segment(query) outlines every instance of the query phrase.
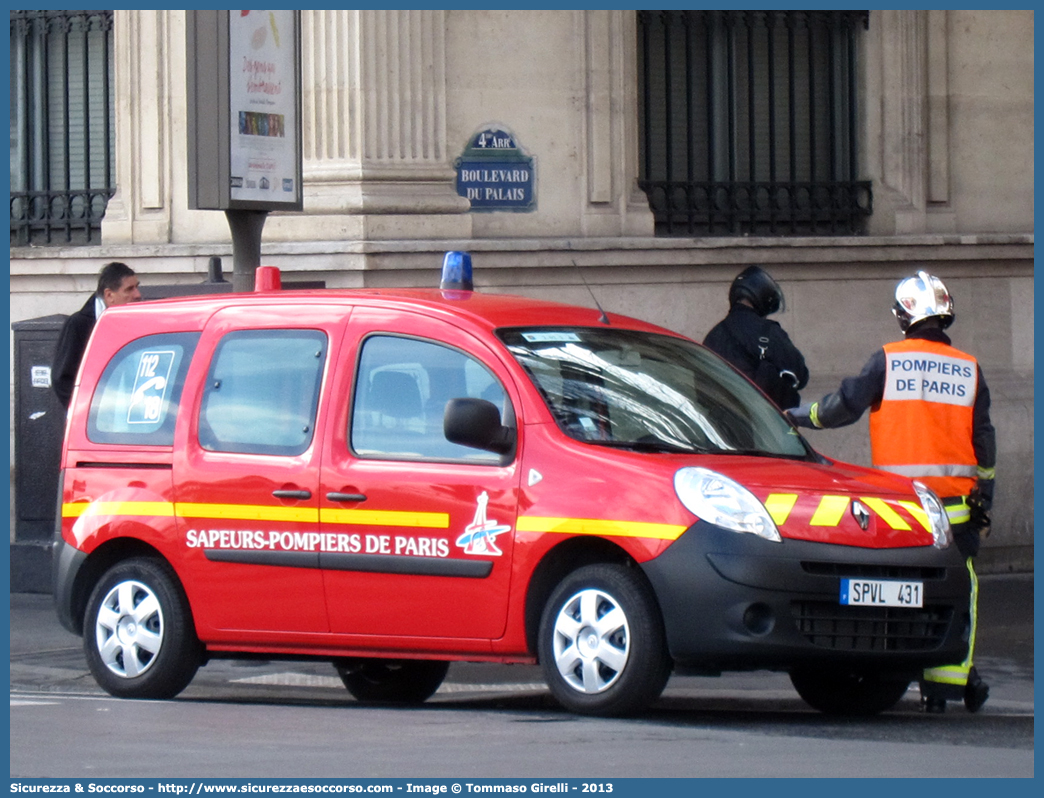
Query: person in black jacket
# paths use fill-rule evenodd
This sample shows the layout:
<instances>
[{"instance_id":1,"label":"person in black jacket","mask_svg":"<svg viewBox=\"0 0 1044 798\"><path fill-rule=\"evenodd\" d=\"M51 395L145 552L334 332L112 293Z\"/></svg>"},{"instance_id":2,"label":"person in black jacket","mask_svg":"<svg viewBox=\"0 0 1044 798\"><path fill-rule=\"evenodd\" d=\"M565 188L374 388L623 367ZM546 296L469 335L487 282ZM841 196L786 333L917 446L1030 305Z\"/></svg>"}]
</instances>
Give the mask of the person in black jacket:
<instances>
[{"instance_id":1,"label":"person in black jacket","mask_svg":"<svg viewBox=\"0 0 1044 798\"><path fill-rule=\"evenodd\" d=\"M800 391L808 382L809 374L803 356L780 325L766 318L785 306L782 291L770 275L758 266L749 266L734 279L729 292L730 310L726 318L713 327L703 341L704 345L723 357L751 379L783 410L800 405Z\"/></svg>"},{"instance_id":2,"label":"person in black jacket","mask_svg":"<svg viewBox=\"0 0 1044 798\"><path fill-rule=\"evenodd\" d=\"M67 318L59 335L51 371L53 389L64 407L68 408L82 357L88 341L97 320L107 307L142 300L138 278L130 267L120 262L110 262L101 269L97 288L81 309Z\"/></svg>"}]
</instances>

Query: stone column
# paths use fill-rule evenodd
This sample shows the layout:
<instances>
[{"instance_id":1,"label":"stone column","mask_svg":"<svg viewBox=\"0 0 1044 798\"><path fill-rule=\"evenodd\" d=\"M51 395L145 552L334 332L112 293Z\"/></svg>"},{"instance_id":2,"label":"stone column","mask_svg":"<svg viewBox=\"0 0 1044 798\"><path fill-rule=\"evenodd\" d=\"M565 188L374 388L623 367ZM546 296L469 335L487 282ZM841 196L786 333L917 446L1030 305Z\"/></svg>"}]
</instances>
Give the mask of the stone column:
<instances>
[{"instance_id":1,"label":"stone column","mask_svg":"<svg viewBox=\"0 0 1044 798\"><path fill-rule=\"evenodd\" d=\"M654 235L654 219L645 194L638 187L637 54L635 12L630 10L588 10L583 12L584 27L586 94L585 142L587 153L586 175L587 189L583 225L584 233L589 236Z\"/></svg>"},{"instance_id":2,"label":"stone column","mask_svg":"<svg viewBox=\"0 0 1044 798\"><path fill-rule=\"evenodd\" d=\"M949 202L949 124L947 11L883 10L873 12L880 26L881 100L881 119L882 175L885 186L895 192L895 233L947 232L954 229L955 221Z\"/></svg>"},{"instance_id":3,"label":"stone column","mask_svg":"<svg viewBox=\"0 0 1044 798\"><path fill-rule=\"evenodd\" d=\"M897 193L896 233L923 232L923 215L925 208L926 176L926 74L927 12L916 10L886 10L880 12L882 22L883 112L883 162L885 183Z\"/></svg>"},{"instance_id":4,"label":"stone column","mask_svg":"<svg viewBox=\"0 0 1044 798\"><path fill-rule=\"evenodd\" d=\"M317 10L301 12L302 52L304 206L307 222L291 225L291 216L271 218L272 231L297 239L458 237L470 235L469 202L455 193L455 175L446 142L445 11L434 10Z\"/></svg>"},{"instance_id":5,"label":"stone column","mask_svg":"<svg viewBox=\"0 0 1044 798\"><path fill-rule=\"evenodd\" d=\"M946 10L929 10L927 22L927 59L928 63L927 88L928 183L926 196L928 217L927 224L929 232L952 232L956 230L956 215L951 204L950 160L949 26L950 12Z\"/></svg>"},{"instance_id":6,"label":"stone column","mask_svg":"<svg viewBox=\"0 0 1044 798\"><path fill-rule=\"evenodd\" d=\"M168 243L171 239L172 211L170 165L171 108L172 102L169 64L170 48L176 45L171 41L172 15L184 13L159 10L116 10L114 14L115 152L117 191L108 203L102 225L104 244L129 243ZM178 43L184 49L183 39Z\"/></svg>"}]
</instances>

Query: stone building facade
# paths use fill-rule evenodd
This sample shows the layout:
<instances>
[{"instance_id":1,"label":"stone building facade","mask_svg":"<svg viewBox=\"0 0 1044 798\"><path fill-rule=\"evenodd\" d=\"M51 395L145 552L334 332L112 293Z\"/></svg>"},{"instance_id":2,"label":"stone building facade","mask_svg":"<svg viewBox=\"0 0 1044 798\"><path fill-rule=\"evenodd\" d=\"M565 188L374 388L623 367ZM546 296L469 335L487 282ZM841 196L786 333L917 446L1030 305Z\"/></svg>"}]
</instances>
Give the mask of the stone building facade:
<instances>
[{"instance_id":1,"label":"stone building facade","mask_svg":"<svg viewBox=\"0 0 1044 798\"><path fill-rule=\"evenodd\" d=\"M478 290L517 293L603 307L649 320L698 339L727 311L727 284L746 263L767 265L786 291L787 311L778 318L804 353L813 375L806 399L833 389L841 377L859 370L874 348L900 335L889 310L895 281L923 267L942 277L956 297L954 342L979 356L991 388L1000 450L995 530L981 557L982 569L1032 568L1033 494L1033 11L871 11L856 41L853 80L860 100L853 119L858 145L860 177L873 185L873 209L859 235L659 236L649 199L640 187L640 38L637 12L624 10L500 11L470 10L330 10L301 12L304 211L269 215L264 227L262 261L283 268L286 279L323 280L328 287L433 285L446 249L472 252ZM113 12L116 192L107 205L98 246L11 248L11 321L76 310L93 287L100 264L122 259L140 273L146 297L149 284L199 283L215 254L231 265L231 237L223 213L188 209L186 171L186 15L184 11L124 10ZM508 130L533 161L535 205L527 212L475 212L457 190L454 164L476 132L494 126ZM808 434L813 445L829 456L868 463L866 419L848 429Z\"/></svg>"}]
</instances>

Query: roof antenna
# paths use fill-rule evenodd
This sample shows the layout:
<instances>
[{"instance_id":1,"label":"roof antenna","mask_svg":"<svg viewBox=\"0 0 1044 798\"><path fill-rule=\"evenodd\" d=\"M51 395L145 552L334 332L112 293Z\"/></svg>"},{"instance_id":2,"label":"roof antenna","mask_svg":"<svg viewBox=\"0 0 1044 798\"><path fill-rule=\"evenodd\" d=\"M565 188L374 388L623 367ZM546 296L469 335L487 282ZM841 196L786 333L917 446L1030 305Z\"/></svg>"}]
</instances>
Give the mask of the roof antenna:
<instances>
[{"instance_id":1,"label":"roof antenna","mask_svg":"<svg viewBox=\"0 0 1044 798\"><path fill-rule=\"evenodd\" d=\"M606 313L602 307L590 286L584 277L582 270L581 271L574 260L571 261L576 269L581 280L589 292L600 314L599 321L600 322L606 325L610 325L610 321Z\"/></svg>"}]
</instances>

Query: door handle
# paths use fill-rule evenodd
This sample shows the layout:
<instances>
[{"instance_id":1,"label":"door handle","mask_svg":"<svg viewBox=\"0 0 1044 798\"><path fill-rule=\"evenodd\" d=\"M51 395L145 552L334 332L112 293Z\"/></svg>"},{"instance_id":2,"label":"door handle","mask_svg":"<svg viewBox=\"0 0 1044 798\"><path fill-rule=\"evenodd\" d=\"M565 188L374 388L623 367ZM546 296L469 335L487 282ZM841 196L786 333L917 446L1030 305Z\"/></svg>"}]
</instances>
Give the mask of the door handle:
<instances>
[{"instance_id":1,"label":"door handle","mask_svg":"<svg viewBox=\"0 0 1044 798\"><path fill-rule=\"evenodd\" d=\"M326 498L331 501L342 502L361 502L366 500L368 498L363 494L359 494L335 492L330 492L326 494Z\"/></svg>"},{"instance_id":2,"label":"door handle","mask_svg":"<svg viewBox=\"0 0 1044 798\"><path fill-rule=\"evenodd\" d=\"M311 498L311 492L307 490L275 490L272 495L278 498L285 499L292 499L305 500Z\"/></svg>"}]
</instances>

